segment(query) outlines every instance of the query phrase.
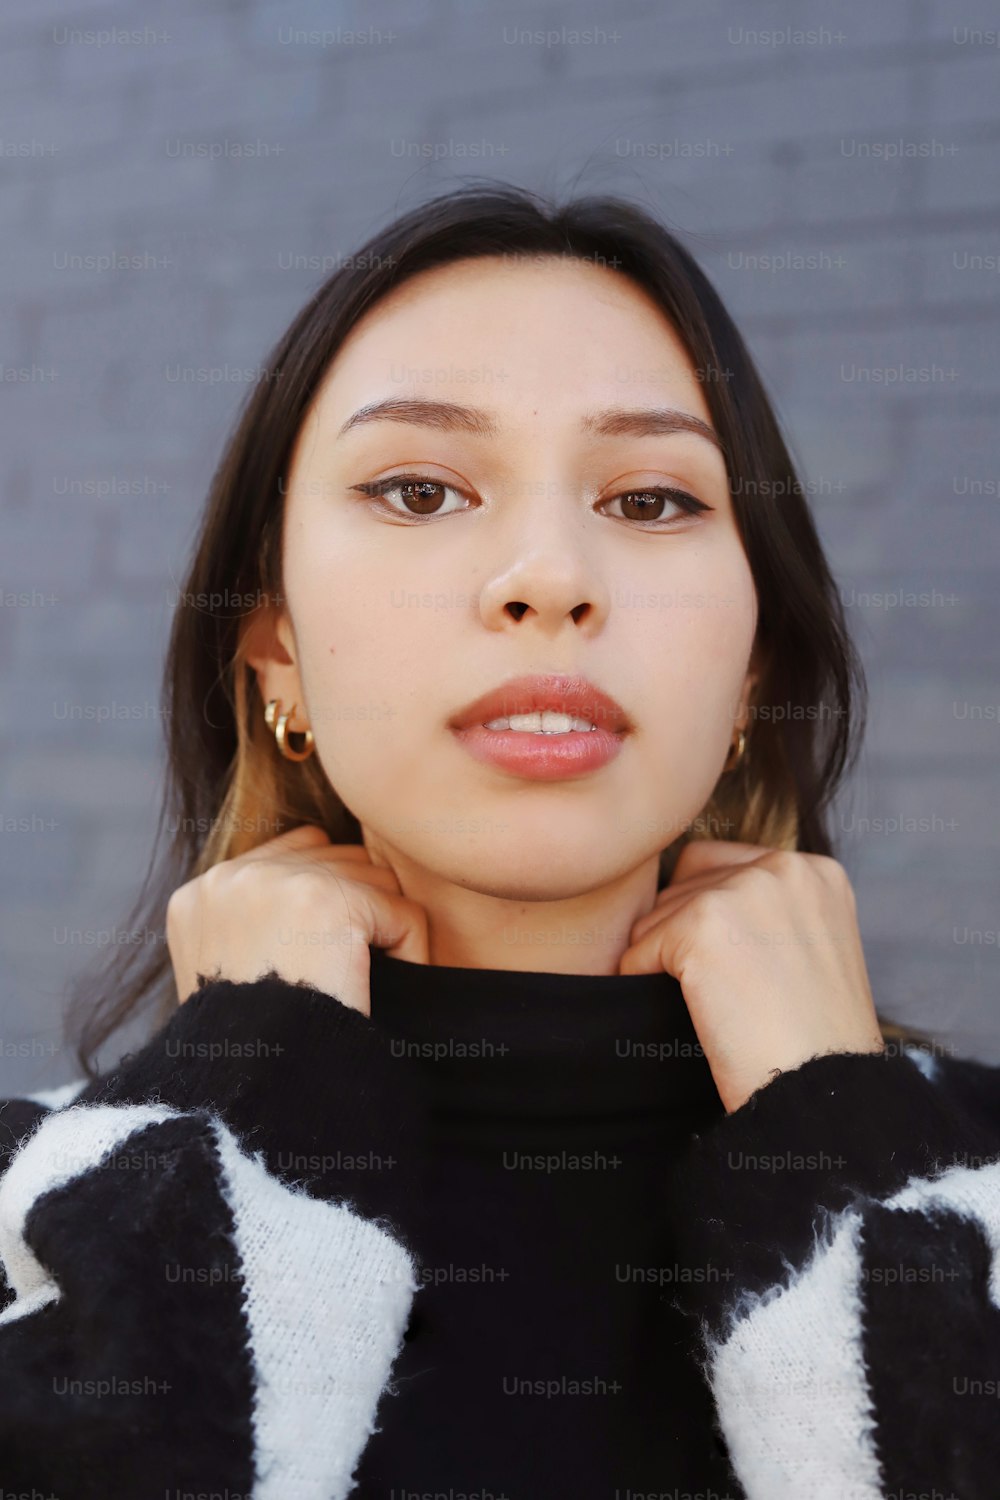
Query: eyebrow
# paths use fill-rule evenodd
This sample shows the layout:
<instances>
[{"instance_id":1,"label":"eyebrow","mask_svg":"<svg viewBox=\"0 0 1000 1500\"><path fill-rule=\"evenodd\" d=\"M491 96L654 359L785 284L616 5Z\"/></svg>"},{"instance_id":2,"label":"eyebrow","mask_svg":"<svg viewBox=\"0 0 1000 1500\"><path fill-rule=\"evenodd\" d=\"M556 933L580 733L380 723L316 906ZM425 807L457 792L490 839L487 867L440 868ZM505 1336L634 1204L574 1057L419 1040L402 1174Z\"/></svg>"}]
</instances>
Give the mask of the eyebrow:
<instances>
[{"instance_id":1,"label":"eyebrow","mask_svg":"<svg viewBox=\"0 0 1000 1500\"><path fill-rule=\"evenodd\" d=\"M502 428L493 412L455 403L414 398L396 397L371 403L359 409L341 427L338 437L359 426L378 421L387 421L432 427L439 430L467 432L477 436L494 438L500 436ZM724 452L722 440L711 426L692 414L671 408L612 408L584 415L580 425L584 434L595 436L664 436L682 432L692 433L710 441L720 452Z\"/></svg>"}]
</instances>

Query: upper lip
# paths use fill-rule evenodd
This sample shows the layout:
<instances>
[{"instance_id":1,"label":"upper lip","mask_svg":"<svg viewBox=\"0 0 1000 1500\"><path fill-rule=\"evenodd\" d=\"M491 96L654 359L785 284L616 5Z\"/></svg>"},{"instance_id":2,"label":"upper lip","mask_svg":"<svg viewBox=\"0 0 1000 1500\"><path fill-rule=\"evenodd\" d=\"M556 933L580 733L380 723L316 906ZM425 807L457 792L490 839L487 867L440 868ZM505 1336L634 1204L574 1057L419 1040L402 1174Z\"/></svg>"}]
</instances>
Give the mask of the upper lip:
<instances>
[{"instance_id":1,"label":"upper lip","mask_svg":"<svg viewBox=\"0 0 1000 1500\"><path fill-rule=\"evenodd\" d=\"M615 733L625 733L633 727L621 704L583 677L551 674L512 678L469 704L450 721L450 728L459 729L482 724L497 718L549 710L588 720L592 724Z\"/></svg>"}]
</instances>

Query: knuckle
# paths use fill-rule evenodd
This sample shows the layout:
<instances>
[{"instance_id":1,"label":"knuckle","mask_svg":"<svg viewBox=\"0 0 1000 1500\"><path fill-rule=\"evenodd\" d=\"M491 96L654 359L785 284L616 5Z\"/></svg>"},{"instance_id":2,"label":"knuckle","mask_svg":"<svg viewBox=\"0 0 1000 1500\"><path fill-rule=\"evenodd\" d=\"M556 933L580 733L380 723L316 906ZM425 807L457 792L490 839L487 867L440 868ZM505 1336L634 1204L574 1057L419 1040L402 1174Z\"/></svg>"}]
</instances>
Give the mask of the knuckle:
<instances>
[{"instance_id":1,"label":"knuckle","mask_svg":"<svg viewBox=\"0 0 1000 1500\"><path fill-rule=\"evenodd\" d=\"M835 857L818 854L811 857L817 873L832 884L842 888L850 888L850 881L845 868Z\"/></svg>"},{"instance_id":2,"label":"knuckle","mask_svg":"<svg viewBox=\"0 0 1000 1500\"><path fill-rule=\"evenodd\" d=\"M267 862L250 860L243 862L239 860L223 862L214 866L207 873L211 878L211 888L217 890L233 885L241 889L257 884L262 877L262 871L266 868L272 868Z\"/></svg>"},{"instance_id":3,"label":"knuckle","mask_svg":"<svg viewBox=\"0 0 1000 1500\"><path fill-rule=\"evenodd\" d=\"M211 866L193 881L191 886L196 886L199 895L208 896L215 896L225 880L233 878L237 874L240 867L229 861L222 861Z\"/></svg>"},{"instance_id":4,"label":"knuckle","mask_svg":"<svg viewBox=\"0 0 1000 1500\"><path fill-rule=\"evenodd\" d=\"M802 856L798 851L780 850L773 850L762 858L758 863L763 869L782 879L789 879L796 876L801 876L804 870Z\"/></svg>"},{"instance_id":5,"label":"knuckle","mask_svg":"<svg viewBox=\"0 0 1000 1500\"><path fill-rule=\"evenodd\" d=\"M716 888L702 892L698 898L692 902L689 917L689 927L697 933L704 933L713 930L724 922L729 906L726 892Z\"/></svg>"},{"instance_id":6,"label":"knuckle","mask_svg":"<svg viewBox=\"0 0 1000 1500\"><path fill-rule=\"evenodd\" d=\"M282 893L287 892L288 899L299 908L308 908L318 903L320 899L328 899L329 889L325 883L321 887L319 871L307 865L299 865L282 875L281 884Z\"/></svg>"},{"instance_id":7,"label":"knuckle","mask_svg":"<svg viewBox=\"0 0 1000 1500\"><path fill-rule=\"evenodd\" d=\"M195 882L188 882L174 889L168 899L165 911L165 919L168 924L176 924L184 918L193 905L196 899L196 895L193 887Z\"/></svg>"}]
</instances>

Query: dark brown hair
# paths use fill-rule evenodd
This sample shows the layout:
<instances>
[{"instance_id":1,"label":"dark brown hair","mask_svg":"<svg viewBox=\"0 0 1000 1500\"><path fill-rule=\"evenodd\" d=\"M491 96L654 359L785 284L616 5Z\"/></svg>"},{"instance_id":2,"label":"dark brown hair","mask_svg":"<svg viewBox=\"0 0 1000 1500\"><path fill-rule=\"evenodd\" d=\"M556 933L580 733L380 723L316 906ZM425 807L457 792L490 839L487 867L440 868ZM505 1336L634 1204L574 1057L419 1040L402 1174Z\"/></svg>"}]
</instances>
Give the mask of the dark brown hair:
<instances>
[{"instance_id":1,"label":"dark brown hair","mask_svg":"<svg viewBox=\"0 0 1000 1500\"><path fill-rule=\"evenodd\" d=\"M164 931L167 900L179 884L301 822L318 823L335 843L362 842L360 826L329 784L315 755L299 763L282 758L263 719L263 704L244 654L245 629L252 612L283 600L280 544L285 482L300 425L343 341L366 310L417 272L470 257L564 256L593 262L640 285L661 308L689 353L726 456L733 507L760 602L756 646L763 669L753 700L745 754L732 772L724 773L699 818L661 853L660 887L668 882L679 850L689 838L719 837L792 850L833 855L827 820L831 797L857 757L865 716L865 680L795 467L753 360L716 291L687 248L648 212L618 197L588 196L559 206L517 186L489 184L460 187L414 209L372 236L309 299L276 344L238 414L216 470L173 620L162 685L168 757L160 816L146 877L127 924L155 933L153 947L123 947L98 971L77 980L66 1020L87 1077L99 1076L94 1054L119 1025L151 1008L154 1026L164 1023L178 1002ZM882 1020L885 1037L918 1037Z\"/></svg>"}]
</instances>

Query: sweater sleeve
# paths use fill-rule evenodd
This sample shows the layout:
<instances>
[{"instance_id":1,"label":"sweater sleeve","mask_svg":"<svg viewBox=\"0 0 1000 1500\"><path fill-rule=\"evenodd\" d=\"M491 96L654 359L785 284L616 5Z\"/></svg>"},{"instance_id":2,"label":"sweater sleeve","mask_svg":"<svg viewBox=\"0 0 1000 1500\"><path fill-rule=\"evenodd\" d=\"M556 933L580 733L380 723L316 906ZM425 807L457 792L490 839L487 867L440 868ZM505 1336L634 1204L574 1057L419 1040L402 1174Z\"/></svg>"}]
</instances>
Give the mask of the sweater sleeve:
<instances>
[{"instance_id":1,"label":"sweater sleeve","mask_svg":"<svg viewBox=\"0 0 1000 1500\"><path fill-rule=\"evenodd\" d=\"M884 1054L824 1054L778 1076L692 1141L677 1166L676 1187L686 1211L679 1233L689 1263L700 1271L676 1302L698 1322L700 1365L714 1397L717 1421L746 1500L873 1500L924 1494L983 1500L997 1496L1000 1430L1000 1068L888 1046Z\"/></svg>"},{"instance_id":2,"label":"sweater sleeve","mask_svg":"<svg viewBox=\"0 0 1000 1500\"><path fill-rule=\"evenodd\" d=\"M166 1493L217 1493L266 1500L336 1500L347 1495L403 1340L415 1291L423 1119L407 1061L394 1056L390 1039L370 1018L303 984L288 983L272 972L252 982L205 981L149 1042L98 1081L0 1104L0 1451L5 1491L56 1494L63 1500L161 1500Z\"/></svg>"}]
</instances>

